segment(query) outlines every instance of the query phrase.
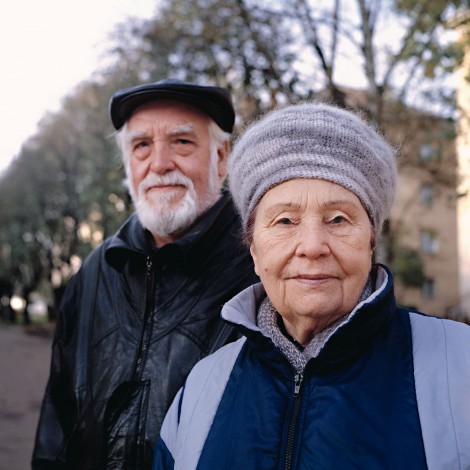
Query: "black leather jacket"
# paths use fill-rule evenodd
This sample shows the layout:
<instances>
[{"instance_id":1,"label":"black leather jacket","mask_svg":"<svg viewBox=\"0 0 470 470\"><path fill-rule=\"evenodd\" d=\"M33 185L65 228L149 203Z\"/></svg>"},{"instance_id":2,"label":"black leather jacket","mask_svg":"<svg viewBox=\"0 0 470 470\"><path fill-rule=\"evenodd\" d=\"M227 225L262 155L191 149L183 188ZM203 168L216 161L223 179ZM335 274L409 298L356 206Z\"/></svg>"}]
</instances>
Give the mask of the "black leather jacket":
<instances>
[{"instance_id":1,"label":"black leather jacket","mask_svg":"<svg viewBox=\"0 0 470 470\"><path fill-rule=\"evenodd\" d=\"M153 247L150 234L143 229L134 214L113 237L109 239L89 257L68 286L62 303L53 345L51 372L42 407L33 456L33 469L149 469L151 465L154 443L167 409L191 368L200 359L238 336L236 332L219 318L221 306L239 291L257 281L249 254L238 239L239 221L229 195L225 195L202 217L182 239L158 249Z\"/></svg>"}]
</instances>

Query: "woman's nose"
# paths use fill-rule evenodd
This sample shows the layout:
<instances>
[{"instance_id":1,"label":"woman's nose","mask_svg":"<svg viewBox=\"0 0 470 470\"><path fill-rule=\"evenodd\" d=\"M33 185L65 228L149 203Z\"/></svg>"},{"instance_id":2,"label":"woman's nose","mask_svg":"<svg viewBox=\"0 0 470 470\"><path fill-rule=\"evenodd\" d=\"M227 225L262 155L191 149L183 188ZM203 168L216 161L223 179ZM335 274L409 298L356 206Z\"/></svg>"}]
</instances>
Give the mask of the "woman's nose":
<instances>
[{"instance_id":1,"label":"woman's nose","mask_svg":"<svg viewBox=\"0 0 470 470\"><path fill-rule=\"evenodd\" d=\"M307 224L300 229L298 234L297 241L296 254L299 256L304 256L313 259L330 254L330 240L326 228L322 226L323 225L318 223L316 224Z\"/></svg>"}]
</instances>

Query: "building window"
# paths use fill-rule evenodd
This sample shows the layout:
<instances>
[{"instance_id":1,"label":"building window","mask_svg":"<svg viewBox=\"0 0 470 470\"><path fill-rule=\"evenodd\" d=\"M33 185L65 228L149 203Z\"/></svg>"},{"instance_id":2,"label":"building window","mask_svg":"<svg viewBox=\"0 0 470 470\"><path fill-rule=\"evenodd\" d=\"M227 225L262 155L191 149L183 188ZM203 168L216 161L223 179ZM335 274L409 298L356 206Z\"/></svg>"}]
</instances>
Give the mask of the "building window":
<instances>
[{"instance_id":1,"label":"building window","mask_svg":"<svg viewBox=\"0 0 470 470\"><path fill-rule=\"evenodd\" d=\"M439 242L436 235L433 231L427 230L423 230L421 233L421 250L423 253L434 254L438 253L439 249Z\"/></svg>"},{"instance_id":2,"label":"building window","mask_svg":"<svg viewBox=\"0 0 470 470\"><path fill-rule=\"evenodd\" d=\"M433 184L431 183L423 183L423 184L420 189L420 203L426 206L430 206L433 202L435 197L435 188Z\"/></svg>"},{"instance_id":3,"label":"building window","mask_svg":"<svg viewBox=\"0 0 470 470\"><path fill-rule=\"evenodd\" d=\"M422 297L425 299L434 299L436 295L435 288L435 283L433 279L426 279L423 284L422 287Z\"/></svg>"},{"instance_id":4,"label":"building window","mask_svg":"<svg viewBox=\"0 0 470 470\"><path fill-rule=\"evenodd\" d=\"M421 144L419 147L419 158L421 162L430 162L438 159L439 153L438 149L435 144L428 143L424 143L426 144Z\"/></svg>"}]
</instances>

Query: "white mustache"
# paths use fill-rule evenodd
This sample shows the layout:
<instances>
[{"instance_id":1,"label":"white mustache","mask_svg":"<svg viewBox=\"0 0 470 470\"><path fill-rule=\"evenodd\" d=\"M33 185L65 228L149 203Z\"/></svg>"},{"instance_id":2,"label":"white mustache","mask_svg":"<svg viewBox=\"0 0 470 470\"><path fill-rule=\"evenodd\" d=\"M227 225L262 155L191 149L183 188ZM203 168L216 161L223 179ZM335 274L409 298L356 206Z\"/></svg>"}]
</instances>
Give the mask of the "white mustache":
<instances>
[{"instance_id":1,"label":"white mustache","mask_svg":"<svg viewBox=\"0 0 470 470\"><path fill-rule=\"evenodd\" d=\"M183 174L177 170L167 173L163 175L159 175L151 173L145 177L145 179L140 182L139 187L139 192L144 192L150 188L156 186L162 186L181 185L187 188L192 188L193 184L191 180Z\"/></svg>"}]
</instances>

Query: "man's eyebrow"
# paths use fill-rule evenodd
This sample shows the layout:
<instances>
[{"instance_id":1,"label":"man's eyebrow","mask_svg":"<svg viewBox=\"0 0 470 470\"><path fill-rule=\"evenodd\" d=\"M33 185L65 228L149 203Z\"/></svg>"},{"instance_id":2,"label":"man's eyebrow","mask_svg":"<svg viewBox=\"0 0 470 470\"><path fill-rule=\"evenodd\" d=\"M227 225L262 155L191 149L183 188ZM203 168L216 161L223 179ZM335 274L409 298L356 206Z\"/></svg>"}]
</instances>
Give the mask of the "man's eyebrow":
<instances>
[{"instance_id":1,"label":"man's eyebrow","mask_svg":"<svg viewBox=\"0 0 470 470\"><path fill-rule=\"evenodd\" d=\"M193 124L183 124L174 127L170 132L170 135L175 136L185 134L190 134L194 133L194 129L195 129ZM128 132L127 136L127 140L130 142L143 138L148 137L148 133L145 131L133 130Z\"/></svg>"},{"instance_id":2,"label":"man's eyebrow","mask_svg":"<svg viewBox=\"0 0 470 470\"><path fill-rule=\"evenodd\" d=\"M140 131L129 131L127 135L127 140L130 141L131 141L145 137L147 134L146 132Z\"/></svg>"},{"instance_id":3,"label":"man's eyebrow","mask_svg":"<svg viewBox=\"0 0 470 470\"><path fill-rule=\"evenodd\" d=\"M177 135L193 133L194 131L194 125L192 124L183 124L173 128L170 133L172 135Z\"/></svg>"}]
</instances>

